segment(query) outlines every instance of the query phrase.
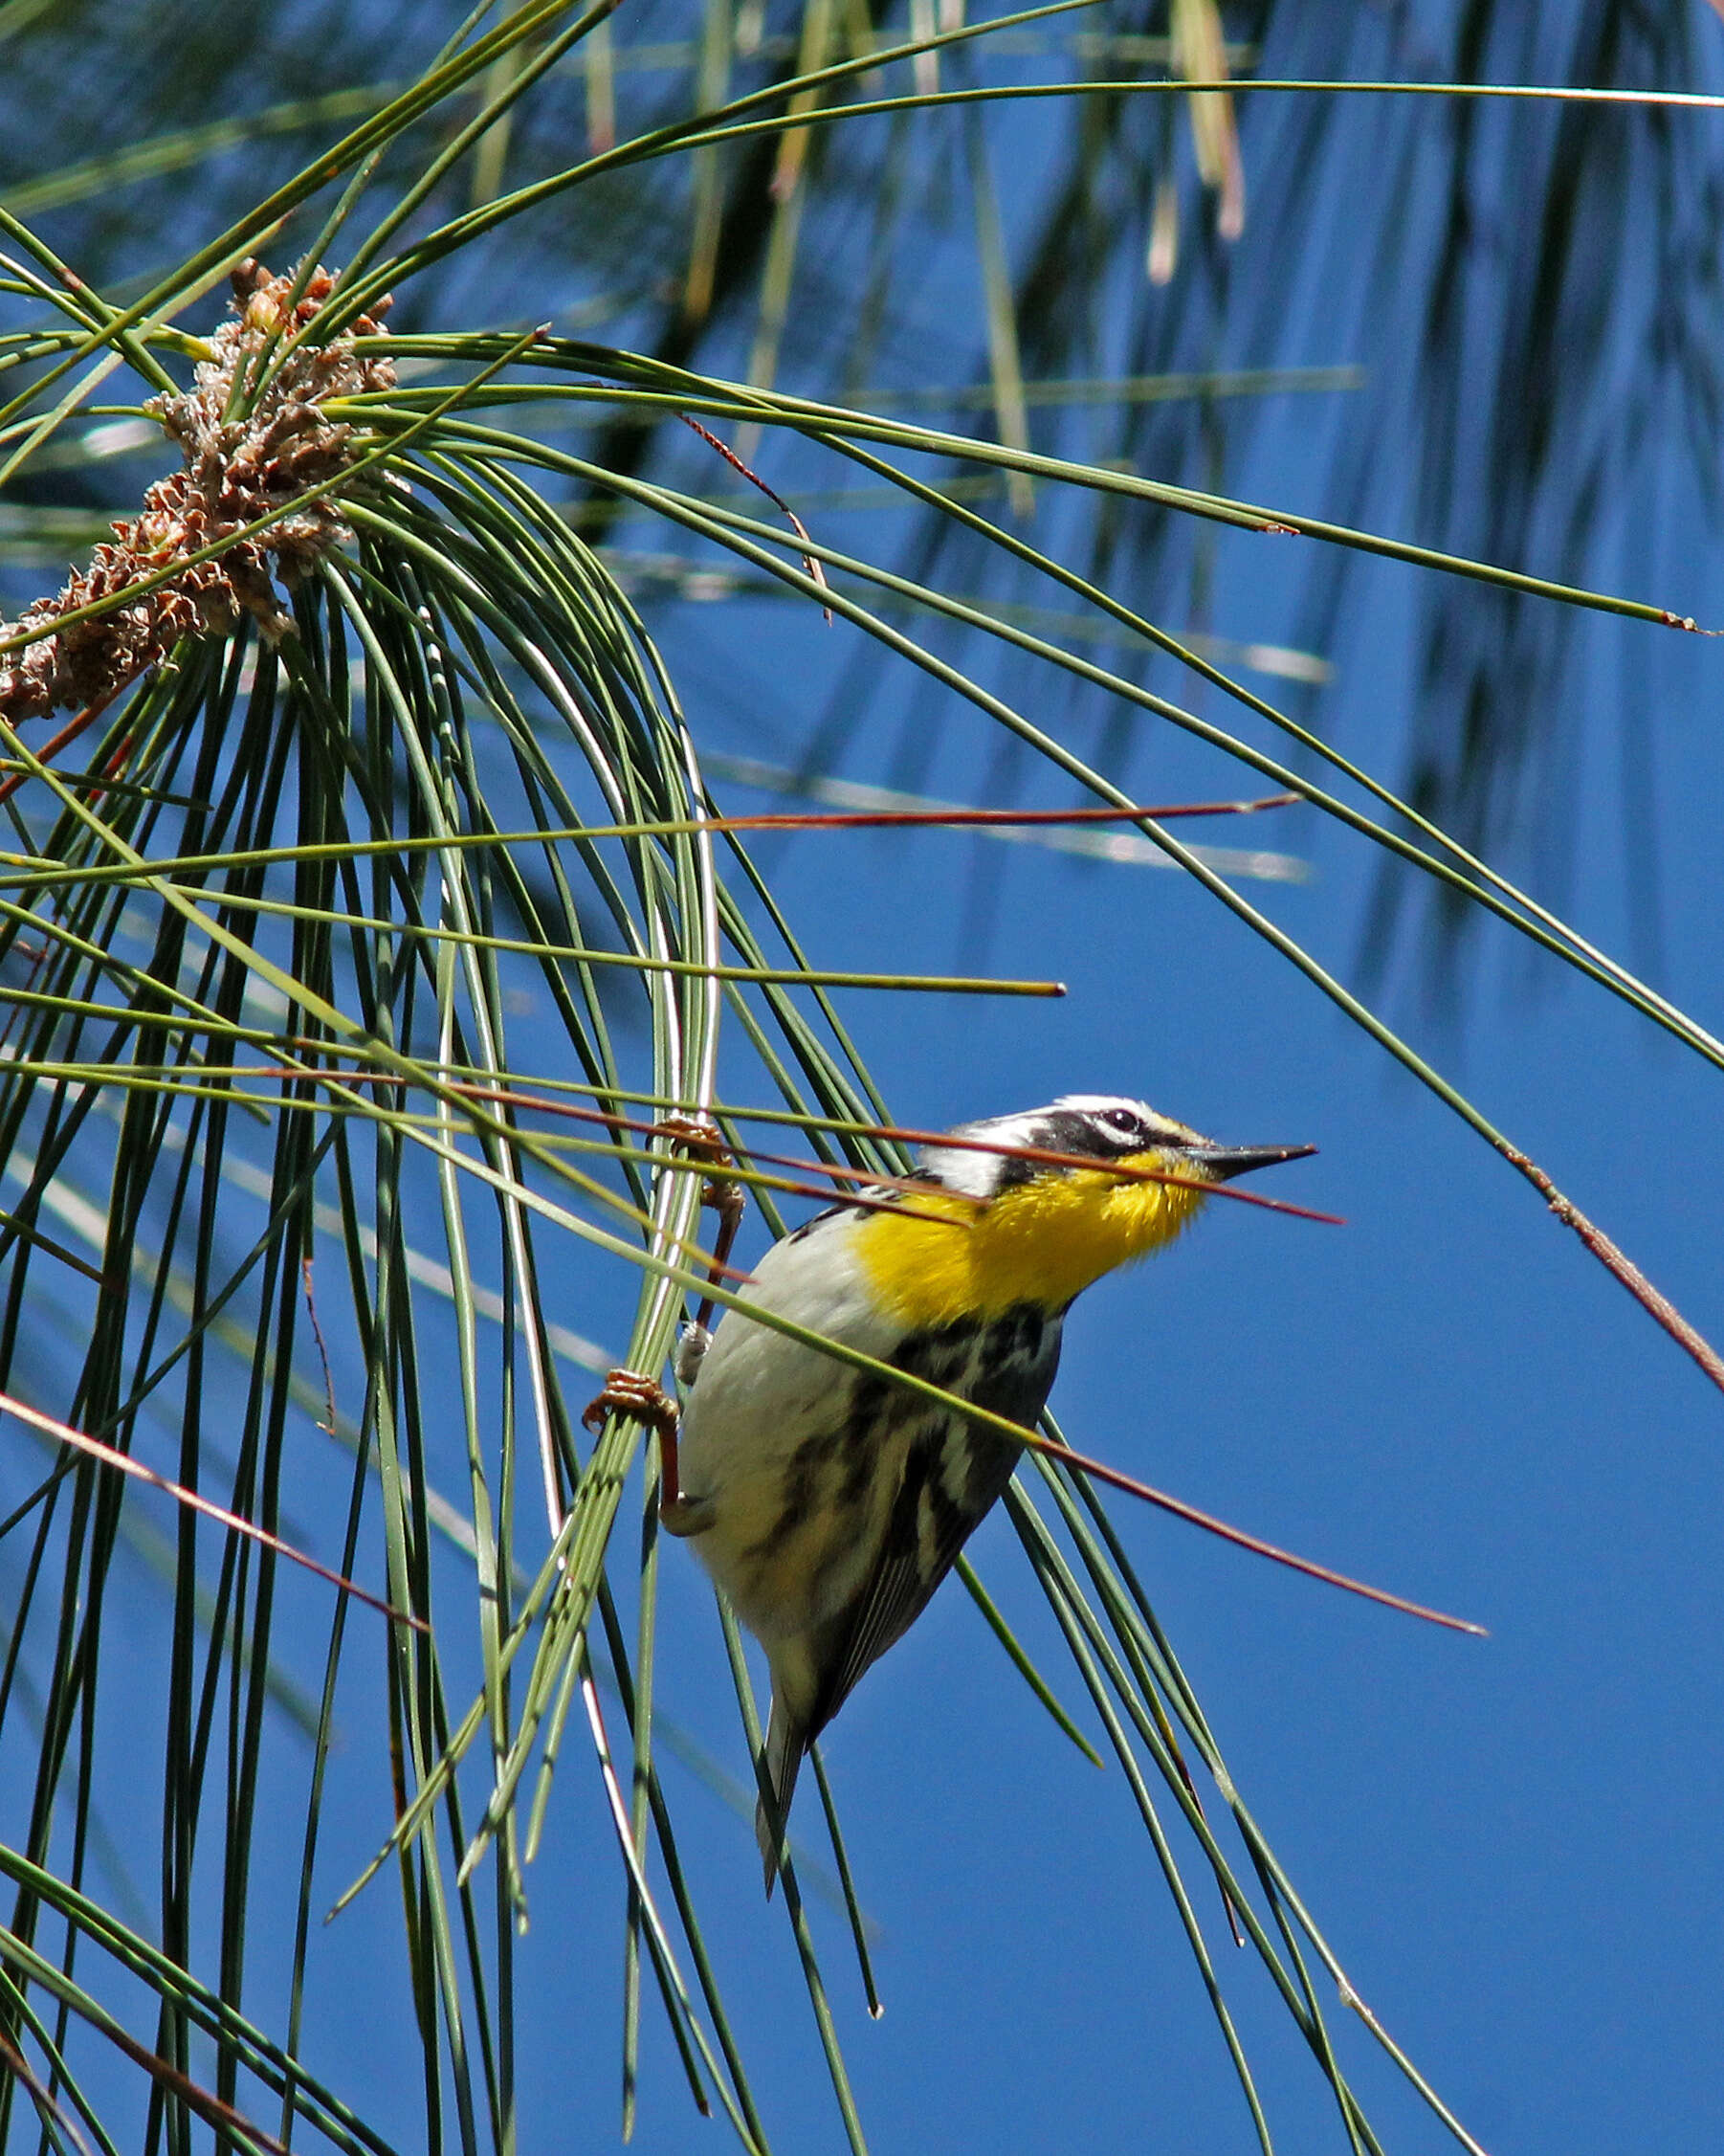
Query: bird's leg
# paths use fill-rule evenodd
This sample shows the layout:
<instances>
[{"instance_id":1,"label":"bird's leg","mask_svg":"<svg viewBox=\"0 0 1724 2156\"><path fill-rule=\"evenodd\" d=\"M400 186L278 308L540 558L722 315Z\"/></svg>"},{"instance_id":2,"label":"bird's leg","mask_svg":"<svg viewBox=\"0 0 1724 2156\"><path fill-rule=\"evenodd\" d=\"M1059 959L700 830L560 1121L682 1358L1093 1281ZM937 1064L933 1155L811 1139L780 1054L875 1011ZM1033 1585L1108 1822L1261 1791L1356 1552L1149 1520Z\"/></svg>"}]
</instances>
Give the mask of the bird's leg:
<instances>
[{"instance_id":1,"label":"bird's leg","mask_svg":"<svg viewBox=\"0 0 1724 2156\"><path fill-rule=\"evenodd\" d=\"M717 1211L719 1224L708 1275L709 1288L722 1278L746 1204L742 1187L727 1178L708 1176L701 1185L701 1204ZM734 1160L716 1124L706 1119L671 1116L658 1121L651 1135L669 1139L692 1158L701 1160L714 1167L734 1167ZM695 1323L703 1330L710 1329L715 1300L709 1293L700 1304Z\"/></svg>"},{"instance_id":2,"label":"bird's leg","mask_svg":"<svg viewBox=\"0 0 1724 2156\"><path fill-rule=\"evenodd\" d=\"M636 1370L612 1369L603 1389L583 1412L583 1425L595 1434L609 1411L630 1415L653 1431L659 1438L661 1463L659 1518L668 1532L680 1536L698 1534L712 1523L714 1509L711 1499L684 1496L679 1487L677 1438L679 1407L655 1380ZM740 1188L727 1179L708 1176L702 1183L701 1203L718 1212L719 1227L708 1274L709 1288L723 1275L746 1201ZM716 1167L730 1165L731 1157L716 1125L706 1120L671 1116L655 1124L651 1136L667 1138L692 1155ZM709 1292L678 1345L675 1372L685 1388L692 1385L708 1344L716 1299Z\"/></svg>"},{"instance_id":3,"label":"bird's leg","mask_svg":"<svg viewBox=\"0 0 1724 2156\"><path fill-rule=\"evenodd\" d=\"M679 1488L677 1440L679 1408L655 1380L637 1371L618 1367L609 1371L605 1387L586 1407L582 1415L583 1426L596 1434L608 1413L630 1416L652 1430L658 1436L661 1459L659 1519L668 1532L680 1536L696 1535L712 1523L713 1508L711 1500L684 1497Z\"/></svg>"},{"instance_id":4,"label":"bird's leg","mask_svg":"<svg viewBox=\"0 0 1724 2156\"><path fill-rule=\"evenodd\" d=\"M685 1389L693 1385L709 1344L716 1300L710 1290L723 1276L746 1203L741 1187L724 1177L707 1176L701 1186L701 1203L718 1213L718 1227L707 1278L709 1292L704 1296L692 1322L685 1328L676 1349L676 1376ZM655 1123L652 1135L667 1137L692 1156L715 1167L732 1166L732 1157L715 1124L703 1119L670 1116Z\"/></svg>"}]
</instances>

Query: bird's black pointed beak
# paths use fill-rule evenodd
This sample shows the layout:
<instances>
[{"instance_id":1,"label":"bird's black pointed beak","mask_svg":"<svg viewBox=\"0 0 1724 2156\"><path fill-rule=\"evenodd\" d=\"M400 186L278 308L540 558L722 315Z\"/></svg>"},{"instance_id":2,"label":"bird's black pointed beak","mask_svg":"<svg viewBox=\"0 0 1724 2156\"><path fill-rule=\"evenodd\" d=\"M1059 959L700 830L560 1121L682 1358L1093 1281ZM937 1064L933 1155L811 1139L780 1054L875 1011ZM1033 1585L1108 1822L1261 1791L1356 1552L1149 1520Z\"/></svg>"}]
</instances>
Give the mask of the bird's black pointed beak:
<instances>
[{"instance_id":1,"label":"bird's black pointed beak","mask_svg":"<svg viewBox=\"0 0 1724 2156\"><path fill-rule=\"evenodd\" d=\"M1201 1144L1185 1149L1188 1158L1217 1181L1223 1181L1271 1166L1315 1154L1318 1148L1310 1145L1272 1146L1230 1146L1209 1144Z\"/></svg>"}]
</instances>

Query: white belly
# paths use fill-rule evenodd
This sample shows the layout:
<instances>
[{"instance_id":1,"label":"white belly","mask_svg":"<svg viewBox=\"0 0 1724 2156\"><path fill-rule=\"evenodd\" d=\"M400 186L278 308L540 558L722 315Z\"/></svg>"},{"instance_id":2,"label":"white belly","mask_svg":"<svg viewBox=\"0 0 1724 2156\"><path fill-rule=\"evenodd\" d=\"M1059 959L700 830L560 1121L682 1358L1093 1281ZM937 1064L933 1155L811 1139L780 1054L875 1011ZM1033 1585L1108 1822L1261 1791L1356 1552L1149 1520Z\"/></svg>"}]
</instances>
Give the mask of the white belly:
<instances>
[{"instance_id":1,"label":"white belly","mask_svg":"<svg viewBox=\"0 0 1724 2156\"><path fill-rule=\"evenodd\" d=\"M856 1373L851 1367L750 1321L740 1308L726 1313L705 1356L683 1415L679 1449L681 1490L715 1506L714 1522L692 1545L746 1623L765 1639L802 1631L845 1603L872 1558L875 1540L851 1512L841 1527L850 1548L831 1546L832 1509L821 1500L822 1478L841 1472L834 1448L823 1454L822 1440L840 1434L850 1411ZM812 1227L793 1244L787 1237L766 1254L744 1294L746 1300L877 1358L889 1357L901 1330L883 1319L864 1290L861 1270L850 1248L858 1216L845 1213Z\"/></svg>"}]
</instances>

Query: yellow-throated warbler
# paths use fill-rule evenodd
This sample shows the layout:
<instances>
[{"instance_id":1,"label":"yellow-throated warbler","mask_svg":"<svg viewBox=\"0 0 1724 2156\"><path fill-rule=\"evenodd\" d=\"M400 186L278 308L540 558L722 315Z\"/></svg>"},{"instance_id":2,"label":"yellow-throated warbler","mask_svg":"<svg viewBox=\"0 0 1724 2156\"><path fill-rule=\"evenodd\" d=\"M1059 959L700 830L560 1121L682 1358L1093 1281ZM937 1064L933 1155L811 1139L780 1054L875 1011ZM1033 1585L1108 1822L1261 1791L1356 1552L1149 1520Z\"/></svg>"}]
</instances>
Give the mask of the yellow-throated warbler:
<instances>
[{"instance_id":1,"label":"yellow-throated warbler","mask_svg":"<svg viewBox=\"0 0 1724 2156\"><path fill-rule=\"evenodd\" d=\"M821 1212L770 1248L709 1346L698 1327L678 1359L688 1400L680 1417L652 1382L619 1370L592 1409L631 1411L657 1424L664 1441L663 1522L686 1538L768 1656L773 1690L765 1767L782 1831L804 1753L872 1663L906 1632L1010 1478L1022 1448L987 1427L748 1319L756 1305L1024 1426L1035 1423L1056 1374L1064 1315L1077 1294L1106 1273L1170 1241L1205 1204L1204 1186L1313 1151L1310 1146L1226 1147L1128 1098L1068 1096L1047 1107L963 1125L919 1154L914 1177ZM777 1868L777 1834L763 1805L756 1818L769 1894ZM1142 1179L1143 1169L1187 1178L1175 1184Z\"/></svg>"}]
</instances>

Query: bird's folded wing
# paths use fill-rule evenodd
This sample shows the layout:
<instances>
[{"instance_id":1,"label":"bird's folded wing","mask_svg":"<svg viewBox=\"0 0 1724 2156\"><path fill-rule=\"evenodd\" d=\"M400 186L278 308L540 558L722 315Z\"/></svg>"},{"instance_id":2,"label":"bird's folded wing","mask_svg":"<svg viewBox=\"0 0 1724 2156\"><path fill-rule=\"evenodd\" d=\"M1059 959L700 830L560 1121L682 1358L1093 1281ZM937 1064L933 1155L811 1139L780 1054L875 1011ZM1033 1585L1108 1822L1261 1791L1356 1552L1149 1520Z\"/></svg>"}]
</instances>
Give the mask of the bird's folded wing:
<instances>
[{"instance_id":1,"label":"bird's folded wing","mask_svg":"<svg viewBox=\"0 0 1724 2156\"><path fill-rule=\"evenodd\" d=\"M985 1501L954 1503L939 1481L946 1417L938 1425L912 1446L876 1564L856 1597L834 1622L823 1657L822 1681L808 1723L811 1737L832 1718L867 1669L905 1634L926 1604L1009 1478L1015 1457L1004 1457L997 1486L976 1494ZM924 1500L930 1507L933 1535L924 1543L922 1528Z\"/></svg>"}]
</instances>

